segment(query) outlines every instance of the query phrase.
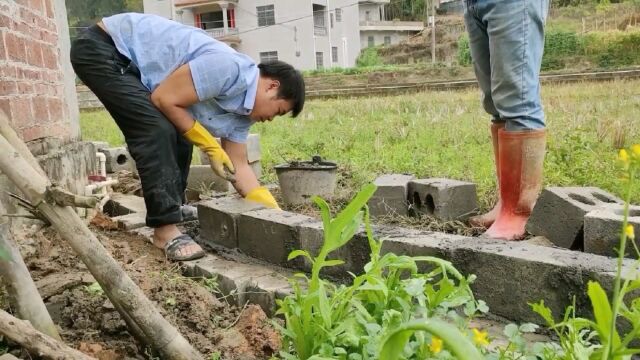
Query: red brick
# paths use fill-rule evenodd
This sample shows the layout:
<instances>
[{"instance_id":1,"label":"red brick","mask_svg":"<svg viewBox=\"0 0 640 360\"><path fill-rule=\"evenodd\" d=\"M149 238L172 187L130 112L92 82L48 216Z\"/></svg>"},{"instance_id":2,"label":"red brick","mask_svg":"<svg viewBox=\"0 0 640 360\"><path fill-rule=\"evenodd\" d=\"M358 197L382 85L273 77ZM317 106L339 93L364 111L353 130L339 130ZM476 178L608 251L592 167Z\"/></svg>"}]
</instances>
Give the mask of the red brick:
<instances>
[{"instance_id":1,"label":"red brick","mask_svg":"<svg viewBox=\"0 0 640 360\"><path fill-rule=\"evenodd\" d=\"M44 5L46 9L46 14L48 18L54 18L55 15L54 12L53 0L44 0Z\"/></svg>"},{"instance_id":2,"label":"red brick","mask_svg":"<svg viewBox=\"0 0 640 360\"><path fill-rule=\"evenodd\" d=\"M6 64L4 65L0 65L0 78L5 79L15 79L17 76L17 71L15 66L13 65Z\"/></svg>"},{"instance_id":3,"label":"red brick","mask_svg":"<svg viewBox=\"0 0 640 360\"><path fill-rule=\"evenodd\" d=\"M0 96L3 96L16 95L18 90L17 85L15 81L10 81L0 80Z\"/></svg>"},{"instance_id":4,"label":"red brick","mask_svg":"<svg viewBox=\"0 0 640 360\"><path fill-rule=\"evenodd\" d=\"M10 102L11 106L11 111L12 123L18 127L22 127L27 126L33 123L33 119L30 99L25 97L13 97Z\"/></svg>"},{"instance_id":5,"label":"red brick","mask_svg":"<svg viewBox=\"0 0 640 360\"><path fill-rule=\"evenodd\" d=\"M29 8L34 11L38 13L40 13L46 15L46 12L45 7L43 3L43 0L30 0L29 3Z\"/></svg>"},{"instance_id":6,"label":"red brick","mask_svg":"<svg viewBox=\"0 0 640 360\"><path fill-rule=\"evenodd\" d=\"M15 26L13 21L10 16L4 14L0 14L0 28L14 29Z\"/></svg>"},{"instance_id":7,"label":"red brick","mask_svg":"<svg viewBox=\"0 0 640 360\"><path fill-rule=\"evenodd\" d=\"M48 31L42 30L41 33L40 39L48 44L53 45L57 45L58 40L58 36L57 33L53 33Z\"/></svg>"},{"instance_id":8,"label":"red brick","mask_svg":"<svg viewBox=\"0 0 640 360\"><path fill-rule=\"evenodd\" d=\"M46 96L51 95L51 89L50 91L51 86L46 84L40 83L36 83L38 84L34 84L34 94L38 95L39 96Z\"/></svg>"},{"instance_id":9,"label":"red brick","mask_svg":"<svg viewBox=\"0 0 640 360\"><path fill-rule=\"evenodd\" d=\"M19 15L22 21L32 26L37 24L37 18L39 17L27 8L23 7L20 10Z\"/></svg>"},{"instance_id":10,"label":"red brick","mask_svg":"<svg viewBox=\"0 0 640 360\"><path fill-rule=\"evenodd\" d=\"M41 50L42 46L38 43L34 41L30 41L26 43L27 55L27 59L29 64L34 66L41 67L43 66L42 52Z\"/></svg>"},{"instance_id":11,"label":"red brick","mask_svg":"<svg viewBox=\"0 0 640 360\"><path fill-rule=\"evenodd\" d=\"M35 123L40 124L45 123L49 121L49 116L47 106L47 99L43 96L37 96L32 99L33 112L33 116Z\"/></svg>"},{"instance_id":12,"label":"red brick","mask_svg":"<svg viewBox=\"0 0 640 360\"><path fill-rule=\"evenodd\" d=\"M18 88L18 92L23 95L28 94L33 94L34 90L34 85L29 82L19 81L18 83L17 81Z\"/></svg>"},{"instance_id":13,"label":"red brick","mask_svg":"<svg viewBox=\"0 0 640 360\"><path fill-rule=\"evenodd\" d=\"M52 121L60 121L64 120L63 115L63 101L59 98L49 98L48 100L48 104L50 117Z\"/></svg>"},{"instance_id":14,"label":"red brick","mask_svg":"<svg viewBox=\"0 0 640 360\"><path fill-rule=\"evenodd\" d=\"M11 104L9 99L7 98L0 98L0 112L4 112L4 114L8 116L10 121L11 121Z\"/></svg>"},{"instance_id":15,"label":"red brick","mask_svg":"<svg viewBox=\"0 0 640 360\"><path fill-rule=\"evenodd\" d=\"M43 46L42 49L43 66L50 69L57 69L58 67L58 52L57 48L54 48L50 46Z\"/></svg>"},{"instance_id":16,"label":"red brick","mask_svg":"<svg viewBox=\"0 0 640 360\"><path fill-rule=\"evenodd\" d=\"M4 35L4 31L0 31L0 60L6 60L7 57L6 52L5 42Z\"/></svg>"},{"instance_id":17,"label":"red brick","mask_svg":"<svg viewBox=\"0 0 640 360\"><path fill-rule=\"evenodd\" d=\"M5 36L5 42L7 49L9 59L14 61L25 62L26 58L26 54L25 45L24 39L17 36L12 33L7 33Z\"/></svg>"},{"instance_id":18,"label":"red brick","mask_svg":"<svg viewBox=\"0 0 640 360\"><path fill-rule=\"evenodd\" d=\"M40 138L44 136L45 132L43 127L39 125L35 125L30 127L24 128L21 131L23 140L25 141L29 141Z\"/></svg>"}]
</instances>

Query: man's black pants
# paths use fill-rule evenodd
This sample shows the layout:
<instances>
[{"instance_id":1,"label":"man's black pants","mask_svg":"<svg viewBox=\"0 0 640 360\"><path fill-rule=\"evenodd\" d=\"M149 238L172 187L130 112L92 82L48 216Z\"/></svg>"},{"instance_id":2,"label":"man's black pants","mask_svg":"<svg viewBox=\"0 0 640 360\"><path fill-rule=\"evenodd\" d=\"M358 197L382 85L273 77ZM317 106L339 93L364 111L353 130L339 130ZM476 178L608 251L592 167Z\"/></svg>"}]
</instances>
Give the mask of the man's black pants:
<instances>
[{"instance_id":1,"label":"man's black pants","mask_svg":"<svg viewBox=\"0 0 640 360\"><path fill-rule=\"evenodd\" d=\"M71 49L71 61L76 74L97 96L109 112L124 135L129 151L135 161L140 176L147 212L146 222L148 226L154 227L182 222L181 208L184 201L184 194L192 153L192 145L178 133L173 124L152 104L150 91L141 83L140 71L131 61L118 52L111 37L99 27L94 25L77 38L73 43Z\"/></svg>"}]
</instances>

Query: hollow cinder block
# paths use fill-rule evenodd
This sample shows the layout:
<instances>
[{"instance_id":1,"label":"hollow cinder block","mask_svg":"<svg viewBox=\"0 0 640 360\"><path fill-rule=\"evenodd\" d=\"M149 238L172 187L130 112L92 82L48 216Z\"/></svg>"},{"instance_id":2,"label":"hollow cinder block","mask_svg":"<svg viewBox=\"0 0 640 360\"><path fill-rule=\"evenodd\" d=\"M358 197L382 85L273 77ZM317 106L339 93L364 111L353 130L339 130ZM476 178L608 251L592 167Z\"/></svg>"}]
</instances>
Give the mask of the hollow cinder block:
<instances>
[{"instance_id":1,"label":"hollow cinder block","mask_svg":"<svg viewBox=\"0 0 640 360\"><path fill-rule=\"evenodd\" d=\"M106 160L106 171L109 173L114 173L118 171L124 170L131 171L135 168L132 157L124 147L116 147L112 148L103 148L98 151L105 154Z\"/></svg>"},{"instance_id":2,"label":"hollow cinder block","mask_svg":"<svg viewBox=\"0 0 640 360\"><path fill-rule=\"evenodd\" d=\"M410 212L417 214L426 214L442 220L461 220L465 219L471 215L477 207L477 200L476 185L473 183L450 179L438 178L411 180L408 186L408 198L410 205Z\"/></svg>"},{"instance_id":3,"label":"hollow cinder block","mask_svg":"<svg viewBox=\"0 0 640 360\"><path fill-rule=\"evenodd\" d=\"M291 267L295 265L291 263L287 260L289 253L294 250L301 248L298 225L313 219L304 215L273 209L260 210L252 211L241 214L238 223L238 245L239 249L249 256L266 261L276 265Z\"/></svg>"},{"instance_id":4,"label":"hollow cinder block","mask_svg":"<svg viewBox=\"0 0 640 360\"><path fill-rule=\"evenodd\" d=\"M398 215L408 215L408 203L407 198L409 181L414 179L414 175L398 174L386 174L377 178L374 183L377 187L376 191L368 202L368 205L371 216Z\"/></svg>"},{"instance_id":5,"label":"hollow cinder block","mask_svg":"<svg viewBox=\"0 0 640 360\"><path fill-rule=\"evenodd\" d=\"M246 144L247 150L247 157L248 163L253 163L261 160L261 156L260 135L258 134L249 134L247 138ZM200 154L201 164L204 165L209 165L209 159L205 152L204 154L201 150ZM215 139L220 143L220 138Z\"/></svg>"},{"instance_id":6,"label":"hollow cinder block","mask_svg":"<svg viewBox=\"0 0 640 360\"><path fill-rule=\"evenodd\" d=\"M610 204L623 203L620 199L605 191L595 187L548 187L543 190L538 199L526 226L526 230L533 235L544 236L553 242L556 246L575 249L583 247L583 240L584 216L589 212Z\"/></svg>"},{"instance_id":7,"label":"hollow cinder block","mask_svg":"<svg viewBox=\"0 0 640 360\"><path fill-rule=\"evenodd\" d=\"M238 248L238 219L242 213L265 208L262 205L239 198L225 197L202 202L198 204L198 210L200 230L200 238L207 244L214 244L223 246L229 248Z\"/></svg>"},{"instance_id":8,"label":"hollow cinder block","mask_svg":"<svg viewBox=\"0 0 640 360\"><path fill-rule=\"evenodd\" d=\"M617 249L619 249L620 239L624 217L624 205L615 205L601 208L587 213L584 218L584 251L590 253L609 256L617 256ZM630 206L629 211L628 224L632 225L637 233L640 232L640 206ZM631 238L627 240L627 245L625 249L625 253L627 257L636 257ZM636 245L640 245L640 237L636 236Z\"/></svg>"},{"instance_id":9,"label":"hollow cinder block","mask_svg":"<svg viewBox=\"0 0 640 360\"><path fill-rule=\"evenodd\" d=\"M233 191L234 189L231 183L220 177L215 174L209 165L192 165L191 164L187 181L187 188L191 190L198 191L212 190L218 192L224 192Z\"/></svg>"}]
</instances>

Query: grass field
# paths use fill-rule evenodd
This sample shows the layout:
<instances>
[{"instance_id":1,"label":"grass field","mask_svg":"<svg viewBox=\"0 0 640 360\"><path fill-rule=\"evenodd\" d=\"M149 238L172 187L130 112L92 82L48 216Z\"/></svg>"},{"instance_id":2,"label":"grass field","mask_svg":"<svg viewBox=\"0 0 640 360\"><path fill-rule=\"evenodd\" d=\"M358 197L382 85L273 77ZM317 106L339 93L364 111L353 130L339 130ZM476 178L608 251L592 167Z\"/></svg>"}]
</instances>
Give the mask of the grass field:
<instances>
[{"instance_id":1,"label":"grass field","mask_svg":"<svg viewBox=\"0 0 640 360\"><path fill-rule=\"evenodd\" d=\"M493 158L489 132L489 117L483 112L477 89L452 92L430 92L390 97L349 99L317 100L308 102L302 114L296 119L286 117L275 119L272 123L255 125L253 131L261 134L264 182L276 182L275 174L272 170L273 165L296 159L310 159L315 153L340 163L340 184L351 192L383 173L411 173L421 178L434 177L446 177L477 182L482 207L486 207L493 201L495 184ZM543 87L543 98L548 124L548 151L545 163L545 185L560 185L597 186L619 195L621 188L615 161L618 147L640 142L640 81L619 81L608 83L591 83L564 85L551 85ZM109 141L113 145L122 144L122 137L106 111L81 113L81 125L84 139ZM640 191L636 188L632 202L640 203Z\"/></svg>"}]
</instances>

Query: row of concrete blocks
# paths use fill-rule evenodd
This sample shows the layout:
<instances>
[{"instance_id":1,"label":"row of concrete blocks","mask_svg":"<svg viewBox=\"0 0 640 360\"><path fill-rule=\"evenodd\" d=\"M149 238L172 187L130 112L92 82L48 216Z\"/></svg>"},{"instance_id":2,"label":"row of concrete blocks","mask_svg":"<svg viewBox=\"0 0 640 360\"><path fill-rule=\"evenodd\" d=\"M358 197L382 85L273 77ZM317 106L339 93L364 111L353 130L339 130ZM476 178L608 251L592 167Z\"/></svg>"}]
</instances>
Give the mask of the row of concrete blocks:
<instances>
[{"instance_id":1,"label":"row of concrete blocks","mask_svg":"<svg viewBox=\"0 0 640 360\"><path fill-rule=\"evenodd\" d=\"M372 197L368 203L371 215L375 217L389 215L407 215L426 214L442 220L464 220L477 209L477 203L476 184L457 180L440 178L416 179L412 175L398 174L390 174L378 177L374 182L377 187L376 193Z\"/></svg>"},{"instance_id":2,"label":"row of concrete blocks","mask_svg":"<svg viewBox=\"0 0 640 360\"><path fill-rule=\"evenodd\" d=\"M542 191L527 225L527 231L534 235L547 237L556 246L571 249L578 249L595 254L615 256L623 219L623 204L622 200L607 192L595 187L548 187ZM379 187L368 203L372 216L394 215L407 215L413 212L425 213L443 220L461 220L473 213L477 207L475 184L451 179L435 179L415 180L412 175L394 174L380 176L374 183ZM640 207L631 205L628 222L640 229ZM626 253L632 253L633 247L630 243Z\"/></svg>"},{"instance_id":3,"label":"row of concrete blocks","mask_svg":"<svg viewBox=\"0 0 640 360\"><path fill-rule=\"evenodd\" d=\"M514 320L541 322L530 309L528 303L543 299L558 316L576 295L580 314L588 314L589 308L585 290L588 280L598 280L606 290L611 290L616 267L615 259L557 248L537 246L523 242L506 242L400 228L375 226L375 238L384 238L383 253L392 252L399 255L422 256L435 256L451 261L463 274L477 274L477 279L472 286L478 298L485 300L495 314ZM259 205L235 198L227 197L204 202L199 205L200 231L200 240L209 245L240 249L245 254L272 264L305 271L310 271L311 263L302 257L287 262L287 255L293 250L302 249L316 255L324 240L321 221L299 214L263 208ZM344 260L343 265L326 269L325 275L336 277L348 277L347 272L361 273L369 258L369 247L365 232L360 230L347 245L331 254L330 258ZM633 262L625 262L625 274L629 273Z\"/></svg>"}]
</instances>

